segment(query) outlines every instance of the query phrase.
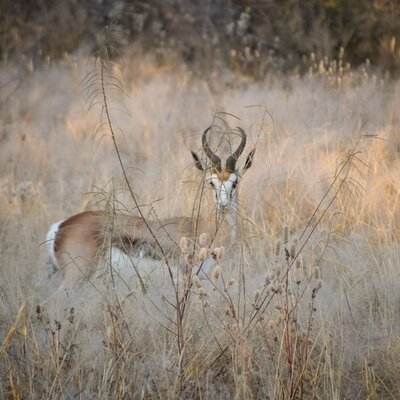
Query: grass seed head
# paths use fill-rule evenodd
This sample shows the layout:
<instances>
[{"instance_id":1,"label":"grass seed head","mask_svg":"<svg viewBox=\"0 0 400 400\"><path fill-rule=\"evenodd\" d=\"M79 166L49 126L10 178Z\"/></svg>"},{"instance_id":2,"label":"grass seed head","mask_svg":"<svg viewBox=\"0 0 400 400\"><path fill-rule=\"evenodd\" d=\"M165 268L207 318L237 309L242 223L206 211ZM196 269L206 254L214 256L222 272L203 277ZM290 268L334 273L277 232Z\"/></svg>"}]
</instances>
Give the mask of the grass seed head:
<instances>
[{"instance_id":1,"label":"grass seed head","mask_svg":"<svg viewBox=\"0 0 400 400\"><path fill-rule=\"evenodd\" d=\"M303 267L303 261L301 256L299 256L296 261L296 265L295 263L297 269L301 269L302 271Z\"/></svg>"},{"instance_id":2,"label":"grass seed head","mask_svg":"<svg viewBox=\"0 0 400 400\"><path fill-rule=\"evenodd\" d=\"M284 244L287 244L289 241L289 226L287 225L284 226L283 234L283 238Z\"/></svg>"},{"instance_id":3,"label":"grass seed head","mask_svg":"<svg viewBox=\"0 0 400 400\"><path fill-rule=\"evenodd\" d=\"M316 283L316 286L313 288L312 293L312 299L314 299L315 298L317 293L320 289L322 286L322 280L320 279L318 279Z\"/></svg>"},{"instance_id":4,"label":"grass seed head","mask_svg":"<svg viewBox=\"0 0 400 400\"><path fill-rule=\"evenodd\" d=\"M296 252L296 244L294 243L292 243L290 249L290 256L292 260L295 258Z\"/></svg>"},{"instance_id":5,"label":"grass seed head","mask_svg":"<svg viewBox=\"0 0 400 400\"><path fill-rule=\"evenodd\" d=\"M275 246L275 256L279 256L280 255L281 247L282 244L280 240L278 240Z\"/></svg>"},{"instance_id":6,"label":"grass seed head","mask_svg":"<svg viewBox=\"0 0 400 400\"><path fill-rule=\"evenodd\" d=\"M225 253L225 248L221 246L222 247L216 247L213 251L212 253L216 261L219 263L223 257Z\"/></svg>"}]
</instances>

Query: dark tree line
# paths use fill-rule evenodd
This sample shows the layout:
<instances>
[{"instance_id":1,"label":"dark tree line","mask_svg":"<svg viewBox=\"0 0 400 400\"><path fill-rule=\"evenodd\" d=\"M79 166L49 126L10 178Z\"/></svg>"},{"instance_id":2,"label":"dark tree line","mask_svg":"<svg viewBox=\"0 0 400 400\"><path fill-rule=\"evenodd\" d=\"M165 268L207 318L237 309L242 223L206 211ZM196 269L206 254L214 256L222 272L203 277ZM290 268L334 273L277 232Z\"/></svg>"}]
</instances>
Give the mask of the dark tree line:
<instances>
[{"instance_id":1,"label":"dark tree line","mask_svg":"<svg viewBox=\"0 0 400 400\"><path fill-rule=\"evenodd\" d=\"M340 48L344 49L346 60L356 66L368 59L374 65L393 74L400 72L400 0L184 0L15 0L1 0L0 27L0 53L3 60L23 55L36 58L48 57L55 59L85 44L94 50L102 45L104 26L110 26L111 31L119 33L113 36L114 44L120 51L133 46L138 46L146 52L155 52L162 62L163 58L173 55L201 70L219 65L224 65L250 75L261 76L273 69L286 70L300 69L312 52L318 57L337 58Z\"/></svg>"}]
</instances>

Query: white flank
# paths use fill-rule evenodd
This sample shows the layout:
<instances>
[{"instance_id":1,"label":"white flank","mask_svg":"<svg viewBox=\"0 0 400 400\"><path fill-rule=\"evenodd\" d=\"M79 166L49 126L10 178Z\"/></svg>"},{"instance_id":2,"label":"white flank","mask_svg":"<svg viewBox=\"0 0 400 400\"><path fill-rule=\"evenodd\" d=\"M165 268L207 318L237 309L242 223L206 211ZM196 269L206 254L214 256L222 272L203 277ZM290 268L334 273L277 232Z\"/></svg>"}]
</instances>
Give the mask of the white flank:
<instances>
[{"instance_id":1,"label":"white flank","mask_svg":"<svg viewBox=\"0 0 400 400\"><path fill-rule=\"evenodd\" d=\"M119 275L125 280L130 280L134 274L134 269L131 258L126 254L116 247L112 246L111 258L112 266L115 272Z\"/></svg>"},{"instance_id":2,"label":"white flank","mask_svg":"<svg viewBox=\"0 0 400 400\"><path fill-rule=\"evenodd\" d=\"M46 236L46 243L48 247L49 255L52 262L56 267L58 267L58 263L55 254L54 247L54 243L59 227L65 220L62 220L58 222L53 224L52 224Z\"/></svg>"}]
</instances>

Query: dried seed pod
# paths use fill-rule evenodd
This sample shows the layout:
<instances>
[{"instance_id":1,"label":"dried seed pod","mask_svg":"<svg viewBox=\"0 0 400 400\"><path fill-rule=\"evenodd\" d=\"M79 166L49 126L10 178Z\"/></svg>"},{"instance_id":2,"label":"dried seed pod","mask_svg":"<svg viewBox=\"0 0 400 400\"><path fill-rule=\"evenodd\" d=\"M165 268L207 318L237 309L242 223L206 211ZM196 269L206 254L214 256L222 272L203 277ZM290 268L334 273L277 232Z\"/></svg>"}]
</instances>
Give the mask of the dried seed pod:
<instances>
[{"instance_id":1,"label":"dried seed pod","mask_svg":"<svg viewBox=\"0 0 400 400\"><path fill-rule=\"evenodd\" d=\"M216 279L218 279L221 273L221 269L219 265L217 265L214 269L213 273L213 277Z\"/></svg>"},{"instance_id":2,"label":"dried seed pod","mask_svg":"<svg viewBox=\"0 0 400 400\"><path fill-rule=\"evenodd\" d=\"M68 318L69 322L72 323L74 322L75 314L75 309L76 308L72 307L71 306Z\"/></svg>"},{"instance_id":3,"label":"dried seed pod","mask_svg":"<svg viewBox=\"0 0 400 400\"><path fill-rule=\"evenodd\" d=\"M197 293L199 296L201 300L205 301L209 296L208 294L203 287L199 288L198 287Z\"/></svg>"},{"instance_id":4,"label":"dried seed pod","mask_svg":"<svg viewBox=\"0 0 400 400\"><path fill-rule=\"evenodd\" d=\"M289 261L290 257L290 253L288 249L286 247L285 249L285 260L288 261Z\"/></svg>"},{"instance_id":5,"label":"dried seed pod","mask_svg":"<svg viewBox=\"0 0 400 400\"><path fill-rule=\"evenodd\" d=\"M271 319L272 320L269 320L268 324L268 328L272 331L274 331L276 327L275 321Z\"/></svg>"},{"instance_id":6,"label":"dried seed pod","mask_svg":"<svg viewBox=\"0 0 400 400\"><path fill-rule=\"evenodd\" d=\"M185 256L185 260L186 262L189 266L193 266L194 262L193 256L192 254L188 254Z\"/></svg>"},{"instance_id":7,"label":"dried seed pod","mask_svg":"<svg viewBox=\"0 0 400 400\"><path fill-rule=\"evenodd\" d=\"M233 278L232 278L228 281L227 286L228 287L230 287L236 283L236 280Z\"/></svg>"},{"instance_id":8,"label":"dried seed pod","mask_svg":"<svg viewBox=\"0 0 400 400\"><path fill-rule=\"evenodd\" d=\"M238 334L240 333L240 325L238 323L234 323L231 328L233 333Z\"/></svg>"},{"instance_id":9,"label":"dried seed pod","mask_svg":"<svg viewBox=\"0 0 400 400\"><path fill-rule=\"evenodd\" d=\"M182 237L180 240L180 248L182 253L186 253L188 250L188 239L186 237Z\"/></svg>"},{"instance_id":10,"label":"dried seed pod","mask_svg":"<svg viewBox=\"0 0 400 400\"><path fill-rule=\"evenodd\" d=\"M200 250L198 255L199 261L202 261L206 259L207 257L208 252L206 248L204 247L203 246Z\"/></svg>"},{"instance_id":11,"label":"dried seed pod","mask_svg":"<svg viewBox=\"0 0 400 400\"><path fill-rule=\"evenodd\" d=\"M38 319L40 319L42 316L42 309L40 305L37 305L36 310L36 314Z\"/></svg>"},{"instance_id":12,"label":"dried seed pod","mask_svg":"<svg viewBox=\"0 0 400 400\"><path fill-rule=\"evenodd\" d=\"M202 288L202 287L199 277L196 275L195 274L192 278L192 282L195 287L198 288Z\"/></svg>"},{"instance_id":13,"label":"dried seed pod","mask_svg":"<svg viewBox=\"0 0 400 400\"><path fill-rule=\"evenodd\" d=\"M219 263L223 257L225 252L225 248L221 246L222 247L216 247L212 252L213 258Z\"/></svg>"},{"instance_id":14,"label":"dried seed pod","mask_svg":"<svg viewBox=\"0 0 400 400\"><path fill-rule=\"evenodd\" d=\"M275 289L274 292L278 294L280 294L282 292L283 288L281 283L279 283L275 285L274 288Z\"/></svg>"},{"instance_id":15,"label":"dried seed pod","mask_svg":"<svg viewBox=\"0 0 400 400\"><path fill-rule=\"evenodd\" d=\"M200 246L204 246L203 247L207 245L208 241L208 237L207 233L202 233L199 238L199 242Z\"/></svg>"}]
</instances>

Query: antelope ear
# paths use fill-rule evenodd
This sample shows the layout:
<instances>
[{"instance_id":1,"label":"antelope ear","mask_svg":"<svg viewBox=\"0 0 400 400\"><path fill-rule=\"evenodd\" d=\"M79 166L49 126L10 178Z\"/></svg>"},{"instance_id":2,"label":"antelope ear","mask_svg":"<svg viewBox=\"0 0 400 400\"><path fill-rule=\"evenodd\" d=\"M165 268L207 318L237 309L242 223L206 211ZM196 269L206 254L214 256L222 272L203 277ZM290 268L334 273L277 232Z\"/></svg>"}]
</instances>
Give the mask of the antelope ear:
<instances>
[{"instance_id":1,"label":"antelope ear","mask_svg":"<svg viewBox=\"0 0 400 400\"><path fill-rule=\"evenodd\" d=\"M195 163L196 169L197 167L200 171L204 171L204 168L198 156L195 152L191 151L191 154L195 162Z\"/></svg>"},{"instance_id":2,"label":"antelope ear","mask_svg":"<svg viewBox=\"0 0 400 400\"><path fill-rule=\"evenodd\" d=\"M247 170L248 169L252 166L254 158L255 152L256 149L254 148L248 155L245 163L241 169L240 174L241 175L243 175Z\"/></svg>"}]
</instances>

